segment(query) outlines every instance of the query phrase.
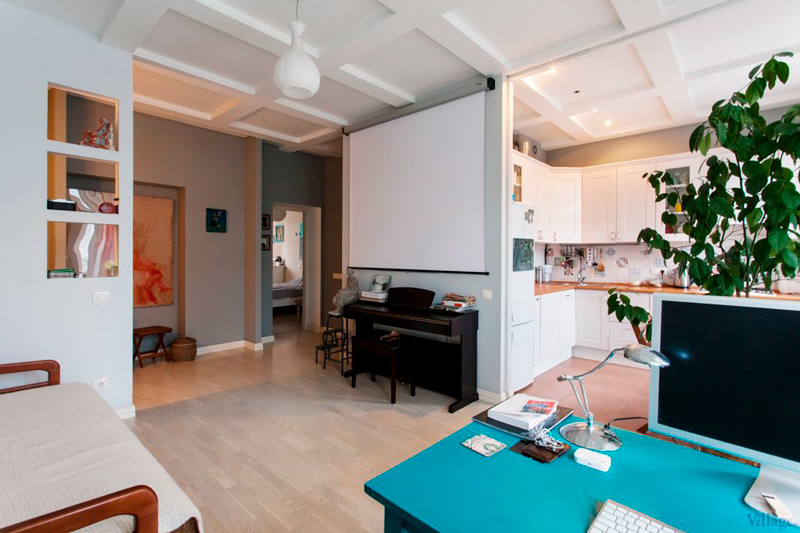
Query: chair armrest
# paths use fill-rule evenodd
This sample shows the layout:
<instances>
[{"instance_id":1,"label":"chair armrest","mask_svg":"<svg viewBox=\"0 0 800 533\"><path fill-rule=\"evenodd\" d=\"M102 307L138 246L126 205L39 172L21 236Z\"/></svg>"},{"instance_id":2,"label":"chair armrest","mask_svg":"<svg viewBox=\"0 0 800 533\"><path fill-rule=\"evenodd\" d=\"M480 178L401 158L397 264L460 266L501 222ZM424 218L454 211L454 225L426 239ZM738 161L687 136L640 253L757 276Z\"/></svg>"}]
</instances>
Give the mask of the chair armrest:
<instances>
[{"instance_id":1,"label":"chair armrest","mask_svg":"<svg viewBox=\"0 0 800 533\"><path fill-rule=\"evenodd\" d=\"M0 394L9 393L23 390L60 384L60 366L58 362L54 360L42 360L38 361L33 361L3 364L0 364L0 375L36 371L44 371L48 373L48 380L45 382L34 383L5 389L0 389Z\"/></svg>"},{"instance_id":2,"label":"chair armrest","mask_svg":"<svg viewBox=\"0 0 800 533\"><path fill-rule=\"evenodd\" d=\"M139 485L81 503L9 526L0 529L0 533L68 533L116 516L125 515L132 515L135 519L135 533L158 533L158 502L156 493L149 487L143 485Z\"/></svg>"}]
</instances>

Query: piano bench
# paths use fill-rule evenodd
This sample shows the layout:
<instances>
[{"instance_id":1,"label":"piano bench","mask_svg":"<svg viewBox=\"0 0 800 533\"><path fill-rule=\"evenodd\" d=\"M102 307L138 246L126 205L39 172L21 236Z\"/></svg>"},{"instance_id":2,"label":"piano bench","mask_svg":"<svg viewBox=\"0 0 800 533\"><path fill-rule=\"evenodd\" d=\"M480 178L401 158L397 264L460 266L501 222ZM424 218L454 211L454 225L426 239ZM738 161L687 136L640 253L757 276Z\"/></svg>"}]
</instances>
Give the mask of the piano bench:
<instances>
[{"instance_id":1,"label":"piano bench","mask_svg":"<svg viewBox=\"0 0 800 533\"><path fill-rule=\"evenodd\" d=\"M393 342L382 341L376 336L355 335L351 340L353 348L351 378L351 387L356 388L356 377L358 373L365 371L366 358L377 356L389 359L390 371L391 403L396 404L396 393L398 357L405 359L411 358L407 339L403 338ZM412 359L406 369L410 385L410 396L415 396L416 383L414 363ZM369 365L372 381L375 381L374 365Z\"/></svg>"}]
</instances>

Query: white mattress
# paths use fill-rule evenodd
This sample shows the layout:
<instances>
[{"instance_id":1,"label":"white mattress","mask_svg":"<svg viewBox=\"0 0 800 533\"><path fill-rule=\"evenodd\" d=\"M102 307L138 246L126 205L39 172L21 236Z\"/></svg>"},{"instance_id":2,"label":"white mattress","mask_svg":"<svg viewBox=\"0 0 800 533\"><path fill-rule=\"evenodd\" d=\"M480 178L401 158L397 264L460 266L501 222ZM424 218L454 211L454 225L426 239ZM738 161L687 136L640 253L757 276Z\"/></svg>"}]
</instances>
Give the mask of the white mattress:
<instances>
[{"instance_id":1,"label":"white mattress","mask_svg":"<svg viewBox=\"0 0 800 533\"><path fill-rule=\"evenodd\" d=\"M158 494L159 532L172 532L194 516L202 532L199 511L164 469L118 417L106 402L88 384L76 383L41 388L0 395L0 528L136 485L148 485ZM88 532L133 532L133 518L126 516L111 519L81 530Z\"/></svg>"}]
</instances>

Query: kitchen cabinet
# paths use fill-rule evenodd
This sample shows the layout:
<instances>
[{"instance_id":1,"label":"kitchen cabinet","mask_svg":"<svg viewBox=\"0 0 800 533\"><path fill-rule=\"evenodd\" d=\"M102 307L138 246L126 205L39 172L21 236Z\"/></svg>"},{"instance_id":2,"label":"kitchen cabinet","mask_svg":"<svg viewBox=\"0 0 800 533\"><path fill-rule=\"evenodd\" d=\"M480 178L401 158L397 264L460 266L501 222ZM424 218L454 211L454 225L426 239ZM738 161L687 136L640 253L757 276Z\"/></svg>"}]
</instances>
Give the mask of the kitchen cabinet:
<instances>
[{"instance_id":1,"label":"kitchen cabinet","mask_svg":"<svg viewBox=\"0 0 800 533\"><path fill-rule=\"evenodd\" d=\"M552 203L551 198L551 189L550 170L543 165L532 168L535 190L535 200L536 198L534 221L537 240L543 242L549 242L547 236L551 234L551 227L550 220Z\"/></svg>"},{"instance_id":2,"label":"kitchen cabinet","mask_svg":"<svg viewBox=\"0 0 800 533\"><path fill-rule=\"evenodd\" d=\"M537 295L534 298L534 337L532 345L533 347L533 355L534 365L538 365L542 361L541 342L541 296Z\"/></svg>"},{"instance_id":3,"label":"kitchen cabinet","mask_svg":"<svg viewBox=\"0 0 800 533\"><path fill-rule=\"evenodd\" d=\"M583 172L582 195L582 242L589 243L600 243L615 242L616 234L616 168L597 170Z\"/></svg>"},{"instance_id":4,"label":"kitchen cabinet","mask_svg":"<svg viewBox=\"0 0 800 533\"><path fill-rule=\"evenodd\" d=\"M539 315L540 331L540 363L570 350L575 343L575 290L571 290L542 295Z\"/></svg>"},{"instance_id":5,"label":"kitchen cabinet","mask_svg":"<svg viewBox=\"0 0 800 533\"><path fill-rule=\"evenodd\" d=\"M546 242L580 243L581 217L581 171L554 169L550 175L549 184L550 201L547 203L550 209L548 216L550 224L544 238Z\"/></svg>"},{"instance_id":6,"label":"kitchen cabinet","mask_svg":"<svg viewBox=\"0 0 800 533\"><path fill-rule=\"evenodd\" d=\"M608 315L606 312L607 317L606 319L609 323L608 344L606 348L610 350L623 347L628 344L637 342L630 323L628 320L618 321L615 314ZM652 299L650 294L643 293L621 292L631 299L631 304L635 306L642 307L650 313L652 308Z\"/></svg>"},{"instance_id":7,"label":"kitchen cabinet","mask_svg":"<svg viewBox=\"0 0 800 533\"><path fill-rule=\"evenodd\" d=\"M509 345L508 389L515 391L523 388L530 384L534 377L534 354L530 352L533 345L535 336L535 325L532 321L524 324L511 327Z\"/></svg>"},{"instance_id":8,"label":"kitchen cabinet","mask_svg":"<svg viewBox=\"0 0 800 533\"><path fill-rule=\"evenodd\" d=\"M607 349L610 325L607 310L607 301L608 295L606 291L594 290L577 290L575 308L575 345L603 350Z\"/></svg>"},{"instance_id":9,"label":"kitchen cabinet","mask_svg":"<svg viewBox=\"0 0 800 533\"><path fill-rule=\"evenodd\" d=\"M644 174L655 172L656 164L649 163L645 164L628 165L617 168L616 201L616 243L635 243L641 230L648 227L655 228L655 202L656 196L654 191L643 177Z\"/></svg>"},{"instance_id":10,"label":"kitchen cabinet","mask_svg":"<svg viewBox=\"0 0 800 533\"><path fill-rule=\"evenodd\" d=\"M666 188L663 192L677 192L679 196L683 195L688 184L696 181L700 174L703 157L689 157L656 163L656 169L670 174L675 181L674 185ZM673 242L688 242L689 240L681 228L687 219L678 205L674 208L668 205L666 201L656 203L655 222L655 228L667 240ZM678 225L674 228L667 228L661 219L662 214L666 209L678 216Z\"/></svg>"},{"instance_id":11,"label":"kitchen cabinet","mask_svg":"<svg viewBox=\"0 0 800 533\"><path fill-rule=\"evenodd\" d=\"M512 156L512 163L513 171L512 176L513 180L512 185L512 201L532 207L536 206L535 195L534 170L535 163L528 158L518 152L514 152Z\"/></svg>"},{"instance_id":12,"label":"kitchen cabinet","mask_svg":"<svg viewBox=\"0 0 800 533\"><path fill-rule=\"evenodd\" d=\"M582 243L635 243L639 233L643 228L655 226L655 193L643 178L643 174L655 171L655 164L637 164L583 172L583 198L581 214L582 234Z\"/></svg>"}]
</instances>

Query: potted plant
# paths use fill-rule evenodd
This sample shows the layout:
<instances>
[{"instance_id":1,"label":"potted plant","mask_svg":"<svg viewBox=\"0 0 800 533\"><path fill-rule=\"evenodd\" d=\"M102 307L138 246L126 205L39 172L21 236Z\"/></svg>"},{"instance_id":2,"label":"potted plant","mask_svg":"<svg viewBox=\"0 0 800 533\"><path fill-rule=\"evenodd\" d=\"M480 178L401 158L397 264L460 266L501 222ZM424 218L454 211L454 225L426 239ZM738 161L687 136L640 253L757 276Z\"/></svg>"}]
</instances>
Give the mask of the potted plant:
<instances>
[{"instance_id":1,"label":"potted plant","mask_svg":"<svg viewBox=\"0 0 800 533\"><path fill-rule=\"evenodd\" d=\"M643 176L655 191L657 202L665 201L672 210L666 209L660 218L667 227L674 228L679 224L676 209L683 213L684 221L680 229L689 237L690 247L674 247L656 229L646 228L639 233L638 241L660 251L665 261L671 260L688 273L693 284L703 288L713 295L734 296L749 296L756 285L763 284L769 290L775 276L794 277L800 265L800 198L793 172L800 154L800 104L792 105L778 121L768 122L761 113L760 102L768 91L787 82L790 72L788 64L781 58L792 57L792 53L783 51L750 71L748 84L729 98L715 103L707 120L693 131L689 139L690 150L706 156L714 145L728 150L724 156L713 155L705 159L706 173L679 192L670 187L675 183L671 175L661 171ZM624 295L610 293L608 301L609 314L616 313L618 320L629 319L637 336L650 341L649 319L646 310L631 305Z\"/></svg>"}]
</instances>

